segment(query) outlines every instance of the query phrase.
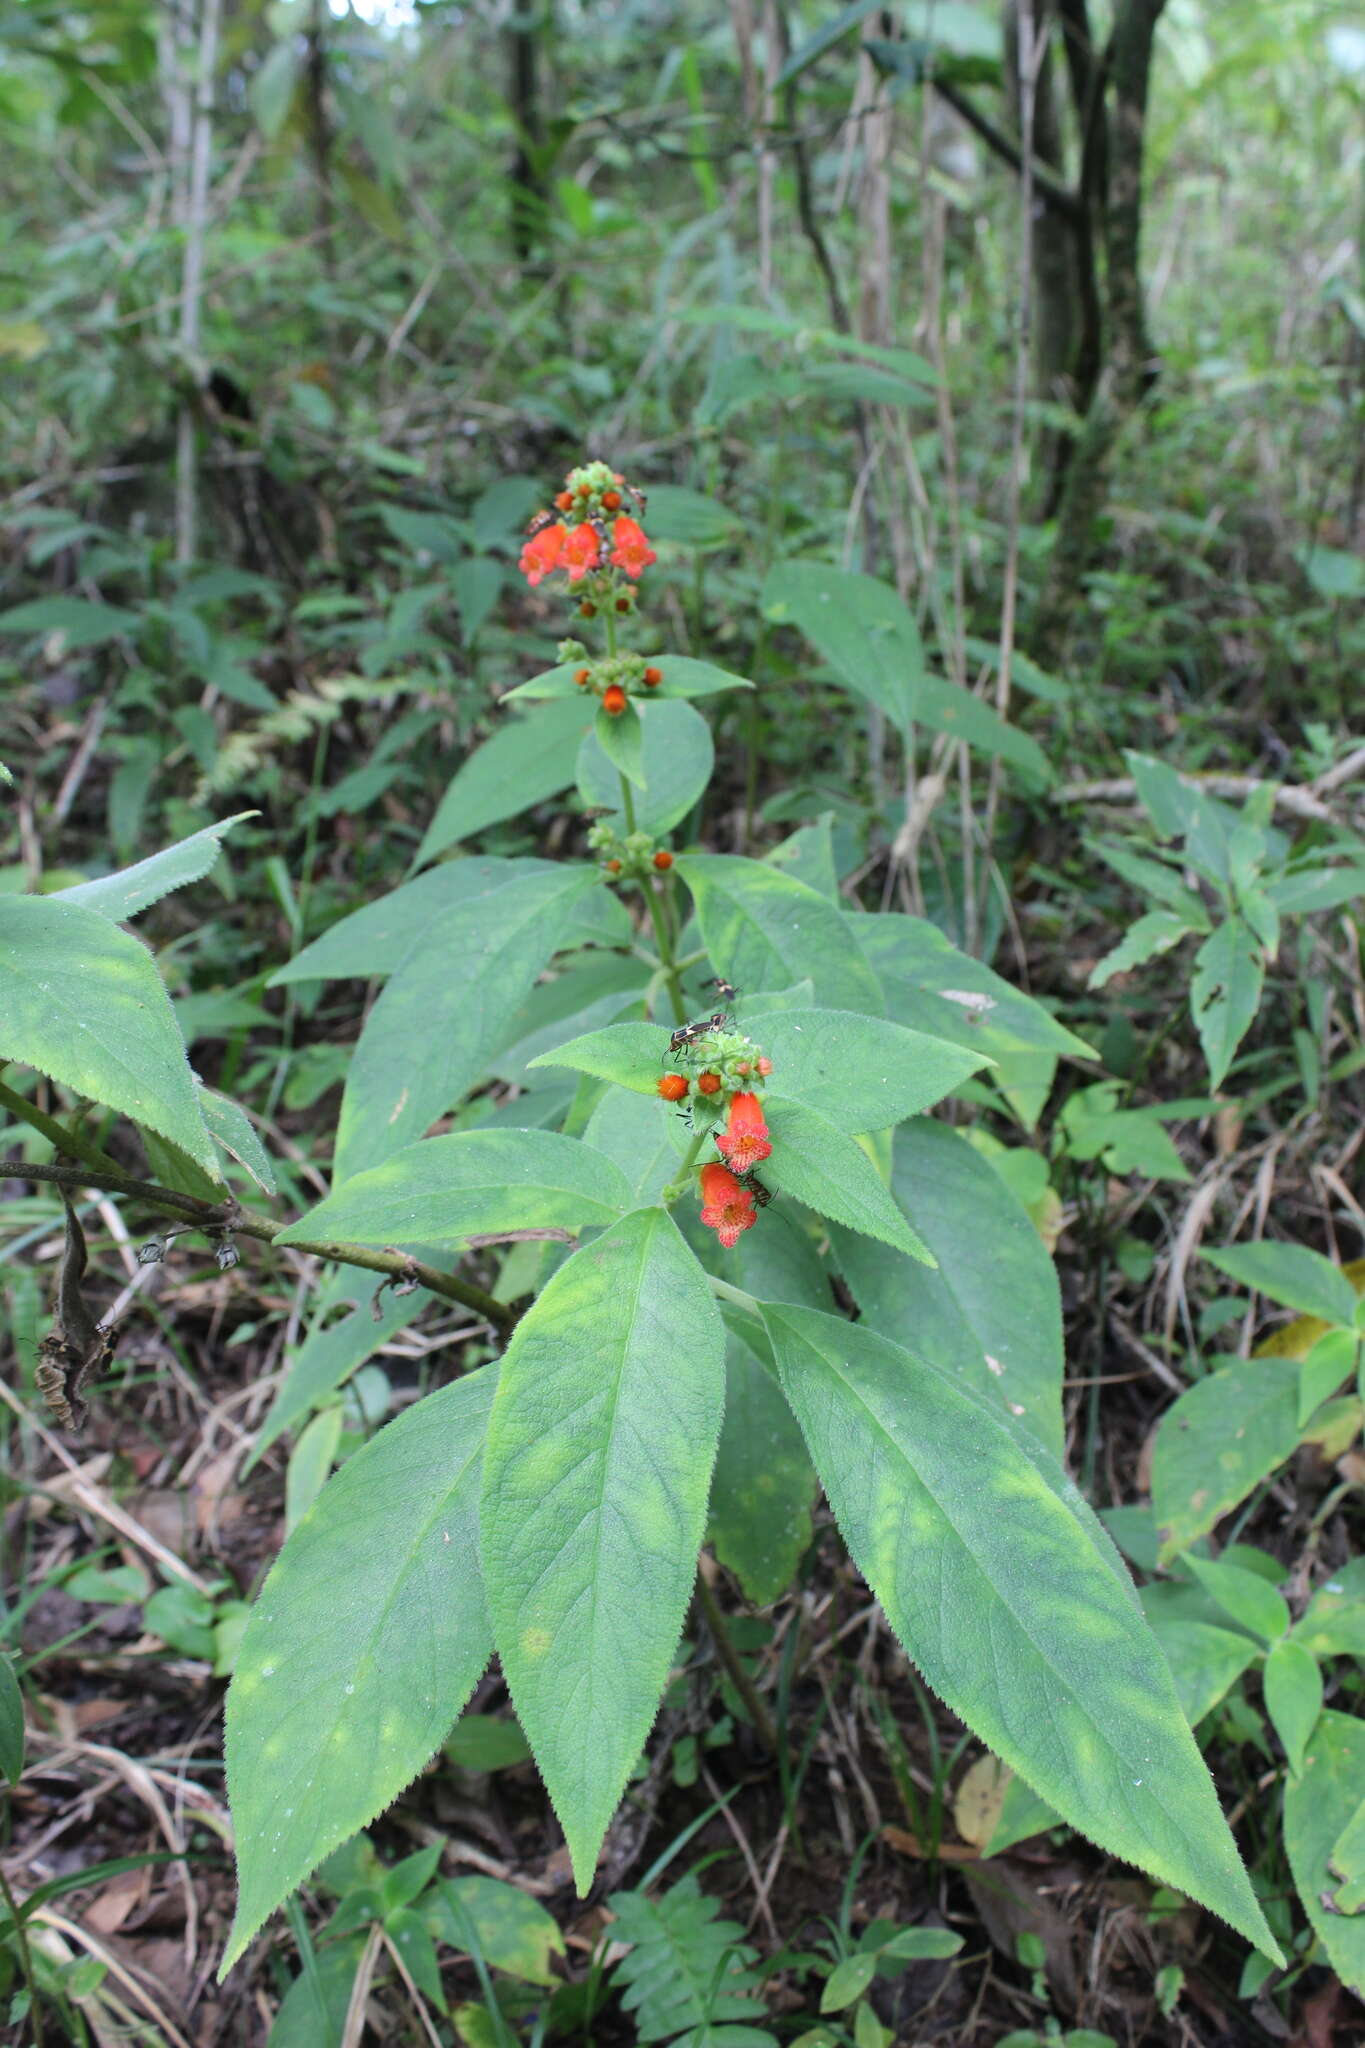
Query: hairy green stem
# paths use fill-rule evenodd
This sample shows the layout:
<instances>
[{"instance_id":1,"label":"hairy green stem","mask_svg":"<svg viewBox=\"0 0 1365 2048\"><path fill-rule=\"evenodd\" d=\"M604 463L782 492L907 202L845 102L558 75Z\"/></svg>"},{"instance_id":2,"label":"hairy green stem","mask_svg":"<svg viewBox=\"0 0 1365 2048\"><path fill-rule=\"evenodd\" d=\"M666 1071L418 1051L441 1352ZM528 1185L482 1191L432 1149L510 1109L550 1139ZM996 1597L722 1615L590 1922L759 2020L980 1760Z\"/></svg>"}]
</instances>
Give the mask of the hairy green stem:
<instances>
[{"instance_id":1,"label":"hairy green stem","mask_svg":"<svg viewBox=\"0 0 1365 2048\"><path fill-rule=\"evenodd\" d=\"M115 1163L98 1148L89 1143L78 1130L70 1129L38 1108L0 1081L0 1106L46 1139L59 1151L74 1159L85 1163L95 1172L119 1171Z\"/></svg>"}]
</instances>

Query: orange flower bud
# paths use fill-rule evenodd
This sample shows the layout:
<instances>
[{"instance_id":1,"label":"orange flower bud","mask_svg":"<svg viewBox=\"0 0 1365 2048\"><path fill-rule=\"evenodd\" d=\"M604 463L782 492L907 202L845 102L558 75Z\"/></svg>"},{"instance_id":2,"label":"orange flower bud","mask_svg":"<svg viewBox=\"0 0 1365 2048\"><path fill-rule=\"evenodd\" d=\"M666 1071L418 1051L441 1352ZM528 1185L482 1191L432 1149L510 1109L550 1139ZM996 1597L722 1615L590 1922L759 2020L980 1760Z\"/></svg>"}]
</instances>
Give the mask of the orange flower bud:
<instances>
[{"instance_id":1,"label":"orange flower bud","mask_svg":"<svg viewBox=\"0 0 1365 2048\"><path fill-rule=\"evenodd\" d=\"M588 618L596 616L597 605L585 599L578 607L579 615Z\"/></svg>"},{"instance_id":2,"label":"orange flower bud","mask_svg":"<svg viewBox=\"0 0 1365 2048\"><path fill-rule=\"evenodd\" d=\"M757 1063L757 1070L760 1075L766 1077L773 1071L773 1063L767 1055L761 1055Z\"/></svg>"},{"instance_id":3,"label":"orange flower bud","mask_svg":"<svg viewBox=\"0 0 1365 2048\"><path fill-rule=\"evenodd\" d=\"M628 597L621 596L617 598L615 602L615 609L618 614L627 614L633 609L631 601Z\"/></svg>"},{"instance_id":4,"label":"orange flower bud","mask_svg":"<svg viewBox=\"0 0 1365 2048\"><path fill-rule=\"evenodd\" d=\"M617 511L622 503L620 492L616 490L608 490L602 494L602 504L604 509L608 511Z\"/></svg>"},{"instance_id":5,"label":"orange flower bud","mask_svg":"<svg viewBox=\"0 0 1365 2048\"><path fill-rule=\"evenodd\" d=\"M591 678L591 670L584 666L575 672L574 681L580 688L589 685Z\"/></svg>"},{"instance_id":6,"label":"orange flower bud","mask_svg":"<svg viewBox=\"0 0 1365 2048\"><path fill-rule=\"evenodd\" d=\"M581 482L577 488L577 494L579 498L586 499L590 497L592 493L592 486L586 482Z\"/></svg>"},{"instance_id":7,"label":"orange flower bud","mask_svg":"<svg viewBox=\"0 0 1365 2048\"><path fill-rule=\"evenodd\" d=\"M663 679L662 672L657 666L648 666L643 672L642 680L645 687L654 688L660 685Z\"/></svg>"},{"instance_id":8,"label":"orange flower bud","mask_svg":"<svg viewBox=\"0 0 1365 2048\"><path fill-rule=\"evenodd\" d=\"M674 857L672 852L666 849L659 849L653 856L653 867L660 872L666 872L674 865Z\"/></svg>"},{"instance_id":9,"label":"orange flower bud","mask_svg":"<svg viewBox=\"0 0 1365 2048\"><path fill-rule=\"evenodd\" d=\"M656 1084L659 1095L664 1099L671 1102L678 1102L688 1093L688 1081L681 1073L668 1073L660 1076Z\"/></svg>"},{"instance_id":10,"label":"orange flower bud","mask_svg":"<svg viewBox=\"0 0 1365 2048\"><path fill-rule=\"evenodd\" d=\"M615 858L605 861L606 870L611 873L620 873L622 869L622 864L620 860Z\"/></svg>"},{"instance_id":11,"label":"orange flower bud","mask_svg":"<svg viewBox=\"0 0 1365 2048\"><path fill-rule=\"evenodd\" d=\"M612 684L603 692L602 707L609 717L619 717L624 711L628 701L626 693L620 685Z\"/></svg>"},{"instance_id":12,"label":"orange flower bud","mask_svg":"<svg viewBox=\"0 0 1365 2048\"><path fill-rule=\"evenodd\" d=\"M698 1076L696 1084L699 1093L709 1096L714 1095L721 1090L723 1083L721 1075L711 1070L706 1070Z\"/></svg>"},{"instance_id":13,"label":"orange flower bud","mask_svg":"<svg viewBox=\"0 0 1365 2048\"><path fill-rule=\"evenodd\" d=\"M562 511L567 511L571 509L574 503L573 494L566 490L556 494L555 505Z\"/></svg>"}]
</instances>

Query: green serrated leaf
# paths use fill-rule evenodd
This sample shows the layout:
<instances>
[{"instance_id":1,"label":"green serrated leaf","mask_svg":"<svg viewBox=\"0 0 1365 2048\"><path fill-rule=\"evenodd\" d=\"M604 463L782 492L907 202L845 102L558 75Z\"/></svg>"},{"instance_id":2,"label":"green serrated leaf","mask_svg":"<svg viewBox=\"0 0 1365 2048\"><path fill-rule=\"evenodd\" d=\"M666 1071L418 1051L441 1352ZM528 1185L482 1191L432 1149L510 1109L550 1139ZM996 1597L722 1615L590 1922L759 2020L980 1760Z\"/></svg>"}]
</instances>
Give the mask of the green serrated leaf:
<instances>
[{"instance_id":1,"label":"green serrated leaf","mask_svg":"<svg viewBox=\"0 0 1365 2048\"><path fill-rule=\"evenodd\" d=\"M438 1390L391 1422L338 1471L288 1541L262 1587L242 1641L226 1711L226 1759L239 1873L239 1905L220 1973L231 1968L266 1917L330 1852L387 1807L439 1747L488 1661L491 1647L477 1562L476 1513L479 1467L493 1392L493 1373L486 1369Z\"/></svg>"},{"instance_id":2,"label":"green serrated leaf","mask_svg":"<svg viewBox=\"0 0 1365 2048\"><path fill-rule=\"evenodd\" d=\"M693 894L704 944L716 970L748 993L783 988L810 977L816 1004L879 1016L886 1011L881 989L852 929L837 909L812 888L764 864L733 856L687 855L676 860L675 871Z\"/></svg>"},{"instance_id":3,"label":"green serrated leaf","mask_svg":"<svg viewBox=\"0 0 1365 2048\"><path fill-rule=\"evenodd\" d=\"M1074 1058L1094 1060L1094 1050L1051 1015L1042 1004L1015 987L982 962L956 948L938 928L926 920L897 913L849 914L849 925L882 982L887 1014L903 1025L997 1055L1004 1049L1025 1046Z\"/></svg>"},{"instance_id":4,"label":"green serrated leaf","mask_svg":"<svg viewBox=\"0 0 1365 2048\"><path fill-rule=\"evenodd\" d=\"M907 1222L863 1147L809 1105L770 1093L764 1104L773 1150L762 1166L762 1178L774 1188L786 1192L825 1217L887 1244L932 1267L935 1258Z\"/></svg>"},{"instance_id":5,"label":"green serrated leaf","mask_svg":"<svg viewBox=\"0 0 1365 2048\"><path fill-rule=\"evenodd\" d=\"M245 811L210 826L168 848L118 872L57 891L50 900L78 903L120 923L172 892L208 875L219 857L222 837L236 824L259 814L254 811Z\"/></svg>"},{"instance_id":6,"label":"green serrated leaf","mask_svg":"<svg viewBox=\"0 0 1365 2048\"><path fill-rule=\"evenodd\" d=\"M0 897L0 1058L32 1066L75 1093L111 1107L168 1138L220 1184L221 1173L170 1001L150 953L139 941L92 908L46 897Z\"/></svg>"},{"instance_id":7,"label":"green serrated leaf","mask_svg":"<svg viewBox=\"0 0 1365 2048\"><path fill-rule=\"evenodd\" d=\"M239 1104L199 1083L198 1089L200 1108L207 1126L217 1144L246 1171L262 1192L269 1196L276 1192L276 1184L272 1164L246 1112Z\"/></svg>"},{"instance_id":8,"label":"green serrated leaf","mask_svg":"<svg viewBox=\"0 0 1365 2048\"><path fill-rule=\"evenodd\" d=\"M1022 1422L1058 1458L1065 1441L1061 1394L1064 1360L1060 1289L1052 1261L1033 1224L993 1167L955 1129L926 1117L899 1128L893 1146L892 1193L912 1227L939 1260L934 1270L869 1242L836 1233L836 1256L866 1323L892 1340L912 1343L917 1354L957 1378L984 1401Z\"/></svg>"},{"instance_id":9,"label":"green serrated leaf","mask_svg":"<svg viewBox=\"0 0 1365 2048\"><path fill-rule=\"evenodd\" d=\"M479 1080L530 986L562 939L576 901L600 885L593 869L567 867L518 877L495 895L459 904L433 921L426 937L404 959L370 1011L349 1068L338 1124L335 1181L376 1165L417 1138Z\"/></svg>"},{"instance_id":10,"label":"green serrated leaf","mask_svg":"<svg viewBox=\"0 0 1365 2048\"><path fill-rule=\"evenodd\" d=\"M1278 1962L1280 1954L1247 1879L1158 1647L1143 1621L1124 1569L1094 1519L1041 1447L1028 1448L965 1391L900 1347L855 1326L805 1310L769 1307L764 1312L783 1379L844 1537L898 1636L936 1693L1079 1832L1210 1907Z\"/></svg>"},{"instance_id":11,"label":"green serrated leaf","mask_svg":"<svg viewBox=\"0 0 1365 2048\"><path fill-rule=\"evenodd\" d=\"M580 1893L591 1883L600 1842L653 1721L693 1587L724 1397L724 1334L707 1280L664 1210L643 1208L629 1215L563 1264L517 1328L502 1364L485 1460L480 1539L490 1618L515 1707L567 1836Z\"/></svg>"},{"instance_id":12,"label":"green serrated leaf","mask_svg":"<svg viewBox=\"0 0 1365 2048\"><path fill-rule=\"evenodd\" d=\"M711 1489L707 1537L720 1561L736 1575L747 1598L760 1608L777 1600L790 1584L798 1564L811 1541L816 1478L801 1433L775 1380L746 1346L732 1338L728 1346L725 1414ZM764 1237L775 1218L764 1217Z\"/></svg>"},{"instance_id":13,"label":"green serrated leaf","mask_svg":"<svg viewBox=\"0 0 1365 2048\"><path fill-rule=\"evenodd\" d=\"M1141 916L1131 925L1122 941L1098 962L1088 978L1087 987L1093 989L1102 987L1117 974L1127 972L1168 951L1189 934L1191 928L1184 917L1170 912L1158 911Z\"/></svg>"},{"instance_id":14,"label":"green serrated leaf","mask_svg":"<svg viewBox=\"0 0 1365 2048\"><path fill-rule=\"evenodd\" d=\"M549 1131L500 1129L447 1134L408 1145L378 1166L353 1175L340 1188L278 1235L275 1243L322 1240L381 1246L400 1241L445 1246L475 1235L504 1235L530 1229L574 1229L613 1222L632 1204L631 1192L624 1175L602 1154L574 1139Z\"/></svg>"},{"instance_id":15,"label":"green serrated leaf","mask_svg":"<svg viewBox=\"0 0 1365 2048\"><path fill-rule=\"evenodd\" d=\"M889 1128L927 1109L958 1086L969 1074L993 1062L987 1053L913 1031L883 1019L844 1010L809 1008L769 1015L753 1025L752 1035L773 1060L775 1079L783 1094L809 1103L839 1129L852 1135Z\"/></svg>"}]
</instances>

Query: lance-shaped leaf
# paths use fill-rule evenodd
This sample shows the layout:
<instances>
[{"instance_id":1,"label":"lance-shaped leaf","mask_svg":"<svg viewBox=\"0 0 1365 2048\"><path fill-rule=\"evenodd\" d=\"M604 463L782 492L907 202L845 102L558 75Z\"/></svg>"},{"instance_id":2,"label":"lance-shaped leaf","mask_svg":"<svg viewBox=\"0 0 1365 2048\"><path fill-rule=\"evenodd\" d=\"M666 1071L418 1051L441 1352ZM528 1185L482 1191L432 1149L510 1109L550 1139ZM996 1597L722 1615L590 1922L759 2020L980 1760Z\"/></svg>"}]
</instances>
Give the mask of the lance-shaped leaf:
<instances>
[{"instance_id":1,"label":"lance-shaped leaf","mask_svg":"<svg viewBox=\"0 0 1365 2048\"><path fill-rule=\"evenodd\" d=\"M291 1535L262 1588L246 1628L226 1706L226 1760L239 1872L238 1910L222 1967L230 1968L268 1914L333 1850L390 1804L445 1739L488 1661L491 1645L477 1563L478 1470L493 1389L493 1373L487 1369L446 1386L410 1408L342 1466Z\"/></svg>"},{"instance_id":2,"label":"lance-shaped leaf","mask_svg":"<svg viewBox=\"0 0 1365 2048\"><path fill-rule=\"evenodd\" d=\"M448 860L343 918L270 976L269 987L313 979L357 978L367 980L392 974L416 944L425 940L437 918L461 905L492 897L527 874L564 871L562 864L478 856ZM632 934L628 916L619 900L604 889L578 902L572 938L608 945L629 945Z\"/></svg>"},{"instance_id":3,"label":"lance-shaped leaf","mask_svg":"<svg viewBox=\"0 0 1365 2048\"><path fill-rule=\"evenodd\" d=\"M1343 1269L1308 1247L1270 1239L1249 1244L1202 1251L1202 1256L1238 1283L1269 1296L1273 1300L1334 1325L1353 1325L1358 1295Z\"/></svg>"},{"instance_id":4,"label":"lance-shaped leaf","mask_svg":"<svg viewBox=\"0 0 1365 2048\"><path fill-rule=\"evenodd\" d=\"M934 1119L920 1118L903 1125L894 1136L891 1190L902 1212L939 1261L935 1269L905 1258L869 1240L835 1232L835 1255L866 1323L961 1381L975 1395L1021 1422L1042 1444L1060 1458L1065 1439L1061 1395L1064 1359L1060 1289L1052 1260L1026 1212L992 1165L957 1131Z\"/></svg>"},{"instance_id":5,"label":"lance-shaped leaf","mask_svg":"<svg viewBox=\"0 0 1365 2048\"><path fill-rule=\"evenodd\" d=\"M717 971L746 991L784 989L809 976L817 1003L882 1016L885 1008L881 989L855 935L838 909L812 888L764 864L733 856L689 855L678 860L674 867L694 896L704 945Z\"/></svg>"},{"instance_id":6,"label":"lance-shaped leaf","mask_svg":"<svg viewBox=\"0 0 1365 2048\"><path fill-rule=\"evenodd\" d=\"M1081 1833L1211 1908L1278 1962L1281 1956L1253 1894L1170 1678L1117 1555L1053 1460L951 1381L898 1345L809 1309L764 1310L781 1374L843 1535L902 1643L935 1691L1005 1761Z\"/></svg>"},{"instance_id":7,"label":"lance-shaped leaf","mask_svg":"<svg viewBox=\"0 0 1365 2048\"><path fill-rule=\"evenodd\" d=\"M253 811L245 811L206 827L197 833L123 870L55 892L52 900L78 903L118 922L125 921L164 896L205 876L218 860L221 838L236 824L258 814Z\"/></svg>"},{"instance_id":8,"label":"lance-shaped leaf","mask_svg":"<svg viewBox=\"0 0 1365 2048\"><path fill-rule=\"evenodd\" d=\"M139 941L92 908L47 897L0 897L0 1058L32 1066L74 1092L111 1107L168 1138L218 1182L223 1179L170 1000L150 953Z\"/></svg>"},{"instance_id":9,"label":"lance-shaped leaf","mask_svg":"<svg viewBox=\"0 0 1365 2048\"><path fill-rule=\"evenodd\" d=\"M642 1208L564 1263L519 1325L504 1360L488 1435L481 1510L481 1546L490 1620L518 1715L567 1836L580 1893L590 1885L601 1840L654 1719L692 1590L724 1400L724 1336L708 1282L665 1210Z\"/></svg>"},{"instance_id":10,"label":"lance-shaped leaf","mask_svg":"<svg viewBox=\"0 0 1365 2048\"><path fill-rule=\"evenodd\" d=\"M444 1135L407 1146L377 1167L358 1173L278 1236L276 1242L325 1240L377 1246L416 1240L439 1246L479 1235L549 1228L576 1230L584 1225L612 1223L633 1203L630 1187L621 1171L594 1148L555 1132L528 1130L474 1130Z\"/></svg>"},{"instance_id":11,"label":"lance-shaped leaf","mask_svg":"<svg viewBox=\"0 0 1365 2048\"><path fill-rule=\"evenodd\" d=\"M527 991L561 939L575 901L599 883L592 869L573 868L521 876L493 896L460 904L432 922L427 938L408 953L372 1008L353 1056L340 1113L335 1179L375 1166L421 1134L479 1080Z\"/></svg>"},{"instance_id":12,"label":"lance-shaped leaf","mask_svg":"<svg viewBox=\"0 0 1365 2048\"><path fill-rule=\"evenodd\" d=\"M838 1009L794 1009L755 1020L751 1034L773 1061L773 1083L786 1095L808 1103L844 1133L854 1134L885 1129L932 1106L978 1069L993 1063L988 1053L910 1030L881 1018Z\"/></svg>"},{"instance_id":13,"label":"lance-shaped leaf","mask_svg":"<svg viewBox=\"0 0 1365 2048\"><path fill-rule=\"evenodd\" d=\"M464 761L446 791L418 850L417 865L422 865L447 848L558 794L574 780L574 743L591 725L593 705L574 702L557 704L508 722Z\"/></svg>"},{"instance_id":14,"label":"lance-shaped leaf","mask_svg":"<svg viewBox=\"0 0 1365 2048\"><path fill-rule=\"evenodd\" d=\"M1203 944L1196 955L1190 989L1191 1009L1209 1070L1210 1086L1218 1088L1226 1076L1241 1041L1256 1016L1264 978L1265 964L1263 948L1247 925L1237 918L1228 918Z\"/></svg>"},{"instance_id":15,"label":"lance-shaped leaf","mask_svg":"<svg viewBox=\"0 0 1365 2048\"><path fill-rule=\"evenodd\" d=\"M1152 1460L1151 1490L1161 1547L1158 1562L1164 1566L1202 1536L1292 1454L1299 1440L1295 1372L1281 1359L1256 1357L1248 1360L1234 1359L1185 1390L1160 1419Z\"/></svg>"},{"instance_id":16,"label":"lance-shaped leaf","mask_svg":"<svg viewBox=\"0 0 1365 2048\"><path fill-rule=\"evenodd\" d=\"M933 1266L935 1257L912 1230L866 1151L811 1106L770 1094L764 1105L773 1151L762 1163L762 1179L774 1188L785 1191L820 1214Z\"/></svg>"}]
</instances>

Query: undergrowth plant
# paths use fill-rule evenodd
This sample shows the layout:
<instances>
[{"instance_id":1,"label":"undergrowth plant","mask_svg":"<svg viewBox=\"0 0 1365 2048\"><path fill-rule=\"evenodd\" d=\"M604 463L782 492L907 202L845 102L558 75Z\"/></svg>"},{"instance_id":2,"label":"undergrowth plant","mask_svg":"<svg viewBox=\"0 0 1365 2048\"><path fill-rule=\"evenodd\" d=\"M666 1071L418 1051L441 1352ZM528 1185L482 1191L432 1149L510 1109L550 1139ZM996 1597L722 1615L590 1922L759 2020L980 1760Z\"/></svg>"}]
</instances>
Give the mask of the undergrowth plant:
<instances>
[{"instance_id":1,"label":"undergrowth plant","mask_svg":"<svg viewBox=\"0 0 1365 2048\"><path fill-rule=\"evenodd\" d=\"M751 686L706 662L658 650L638 614L640 583L654 558L643 494L599 462L576 469L528 535L521 562L533 589L564 575L578 630L553 668L510 691L510 722L461 767L426 835L416 876L298 952L275 982L383 977L347 1068L328 1195L285 1227L223 1194L226 1152L268 1193L273 1171L243 1110L193 1076L154 960L122 924L163 893L205 873L231 820L118 874L42 897L0 897L0 1052L138 1125L154 1181L119 1171L90 1120L62 1121L4 1082L0 1102L66 1163L24 1162L25 1176L116 1189L215 1237L225 1262L239 1239L275 1240L463 1303L493 1335L500 1355L428 1393L348 1457L297 1521L246 1622L228 1697L225 1746L241 1888L224 1971L298 1885L397 1797L440 1746L495 1653L586 1894L617 1807L649 1734L694 1595L761 1740L778 1738L697 1559L708 1534L747 1590L776 1598L806 1544L817 1477L852 1556L928 1685L1062 1818L1099 1845L1217 1912L1270 1960L1282 1962L1125 1564L1062 1466L1060 1311L1051 1262L1026 1212L989 1159L928 1110L1023 1043L1083 1057L1086 1045L916 917L862 912L841 897L819 831L800 831L767 861L705 852L677 835L712 777L713 741L696 701ZM112 1341L84 1306L82 1229L72 1208L43 1389L56 1415L76 1421ZM586 859L436 858L501 816L575 785L593 816ZM348 1370L343 1342L274 1426L293 1426ZM491 1290L457 1270L461 1256L505 1246ZM877 1973L876 1949L844 1957L842 1990Z\"/></svg>"}]
</instances>

